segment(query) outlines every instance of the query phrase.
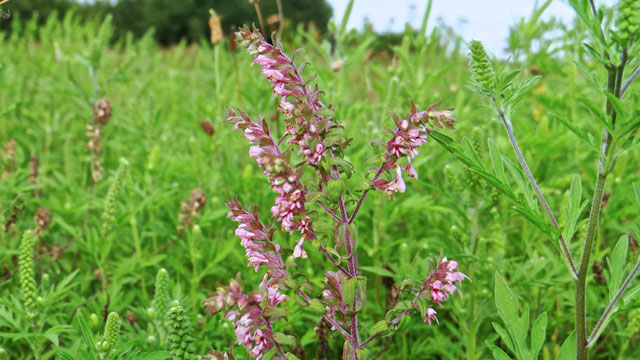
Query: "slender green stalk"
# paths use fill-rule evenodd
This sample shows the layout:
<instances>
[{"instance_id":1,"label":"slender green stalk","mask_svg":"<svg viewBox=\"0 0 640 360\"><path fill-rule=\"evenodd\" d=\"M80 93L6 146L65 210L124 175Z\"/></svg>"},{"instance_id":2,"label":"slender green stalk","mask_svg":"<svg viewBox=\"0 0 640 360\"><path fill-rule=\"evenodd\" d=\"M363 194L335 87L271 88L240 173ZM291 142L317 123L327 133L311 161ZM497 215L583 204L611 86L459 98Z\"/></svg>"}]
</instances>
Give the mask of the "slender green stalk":
<instances>
[{"instance_id":1,"label":"slender green stalk","mask_svg":"<svg viewBox=\"0 0 640 360\"><path fill-rule=\"evenodd\" d=\"M612 141L612 137L608 130L604 128L601 143L601 153L598 168L598 173L592 202L589 214L587 231L575 288L576 310L576 334L577 356L577 360L584 360L588 359L588 349L586 315L586 282L592 250L602 208L602 201L604 193L604 185L613 165L611 158L612 151L610 151ZM625 50L622 55L620 67L615 67L611 65L607 66L608 72L608 81L607 88L609 92L619 98L621 90L621 81L627 59ZM607 100L607 115L611 115L612 119L612 125L615 125L616 117L616 113L610 100Z\"/></svg>"},{"instance_id":2,"label":"slender green stalk","mask_svg":"<svg viewBox=\"0 0 640 360\"><path fill-rule=\"evenodd\" d=\"M494 98L492 98L507 133L512 146L525 173L538 198L544 209L545 213L551 222L555 230L558 230L559 226L544 196L527 164L515 138L511 124L502 110L498 107ZM578 275L574 262L570 252L566 244L564 237L561 234L559 240L563 251L571 268L572 275L575 279Z\"/></svg>"}]
</instances>

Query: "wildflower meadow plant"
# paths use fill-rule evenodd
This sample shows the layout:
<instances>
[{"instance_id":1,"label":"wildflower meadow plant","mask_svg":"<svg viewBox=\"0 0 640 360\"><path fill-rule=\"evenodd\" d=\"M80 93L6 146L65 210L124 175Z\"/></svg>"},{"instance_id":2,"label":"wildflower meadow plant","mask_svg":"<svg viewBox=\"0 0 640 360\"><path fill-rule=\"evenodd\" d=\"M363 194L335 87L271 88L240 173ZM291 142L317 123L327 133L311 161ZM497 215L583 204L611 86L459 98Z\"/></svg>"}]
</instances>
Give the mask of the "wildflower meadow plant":
<instances>
[{"instance_id":1,"label":"wildflower meadow plant","mask_svg":"<svg viewBox=\"0 0 640 360\"><path fill-rule=\"evenodd\" d=\"M240 278L231 279L228 285L220 287L203 303L210 314L222 313L234 325L237 344L244 346L251 356L258 359L267 354L282 359L293 359L294 355L285 352L284 348L295 344L295 339L276 330L279 320L287 317L286 310L278 306L292 297L299 303L320 312L323 320L344 337L343 359L359 359L367 356L367 345L381 336L391 333L404 318L417 311L425 323L438 323L437 311L467 277L458 270L458 263L441 255L432 265L430 274L423 280L406 279L400 287L401 298L385 317L370 328L367 335L358 317L365 307L367 296L367 280L359 269L356 217L369 192L375 189L383 190L391 197L406 190L403 174L413 178L419 177L412 161L426 142L433 127L453 129L452 109L438 109L438 103L421 112L410 99L410 114L405 118L392 114L395 124L390 140L373 142L385 148L380 166L370 178L366 189L348 191L346 179L354 173L354 166L345 159L345 152L350 142L332 107L321 102L322 91L300 75L304 65L298 66L284 52L280 43L269 44L257 30L251 31L246 27L237 34L273 88L273 95L279 99L278 110L286 116L284 134L272 134L265 119L260 116L256 122L243 110L230 108L228 122L243 133L252 145L248 153L256 160L276 195L269 223L262 222L257 207L243 206L238 199L228 200L229 217L238 224L235 234L240 238L248 263L256 271L267 270L257 290L248 291ZM335 267L325 272L325 284L322 290L313 288L297 270L289 255L298 260L307 258L312 247L321 252ZM296 236L295 244L291 250L275 238L278 230ZM233 355L211 351L213 357L226 358Z\"/></svg>"}]
</instances>

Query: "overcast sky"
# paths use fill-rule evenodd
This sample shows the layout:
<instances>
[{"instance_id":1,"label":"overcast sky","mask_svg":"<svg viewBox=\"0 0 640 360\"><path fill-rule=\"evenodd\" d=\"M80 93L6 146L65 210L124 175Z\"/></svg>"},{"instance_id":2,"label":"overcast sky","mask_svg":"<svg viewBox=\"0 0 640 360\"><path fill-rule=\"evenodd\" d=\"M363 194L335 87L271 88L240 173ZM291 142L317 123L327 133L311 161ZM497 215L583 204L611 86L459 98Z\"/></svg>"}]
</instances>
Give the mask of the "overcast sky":
<instances>
[{"instance_id":1,"label":"overcast sky","mask_svg":"<svg viewBox=\"0 0 640 360\"><path fill-rule=\"evenodd\" d=\"M509 26L517 22L521 17L529 15L534 7L535 0L434 0L431 13L429 27L431 28L437 18L442 18L446 24L452 26L458 34L462 35L466 40L475 39L482 40L486 47L495 54L501 54L506 42ZM375 30L380 32L389 31L402 31L406 22L411 23L414 28L419 28L428 0L356 0L347 26L362 29L366 17L373 25ZM574 15L573 9L568 6L564 0L554 0L542 18L554 16L570 21ZM339 25L349 0L327 0L334 7L334 19ZM612 3L612 0L599 0L595 3Z\"/></svg>"}]
</instances>

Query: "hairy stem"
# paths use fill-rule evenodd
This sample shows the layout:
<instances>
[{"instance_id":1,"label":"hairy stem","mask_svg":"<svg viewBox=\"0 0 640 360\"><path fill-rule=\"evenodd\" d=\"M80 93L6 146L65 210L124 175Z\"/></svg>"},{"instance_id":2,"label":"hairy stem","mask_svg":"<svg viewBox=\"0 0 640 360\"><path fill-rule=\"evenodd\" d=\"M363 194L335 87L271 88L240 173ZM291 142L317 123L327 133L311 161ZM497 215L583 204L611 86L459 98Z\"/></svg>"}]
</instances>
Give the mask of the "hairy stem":
<instances>
[{"instance_id":1,"label":"hairy stem","mask_svg":"<svg viewBox=\"0 0 640 360\"><path fill-rule=\"evenodd\" d=\"M342 220L342 224L344 235L345 250L348 258L348 270L350 277L355 278L358 272L357 267L357 246L349 231L349 226L346 208L342 195L339 200L339 203ZM357 350L359 345L358 322L357 313L354 312L354 314L350 316L351 340L352 346L353 360L357 360ZM354 304L353 303L355 309L355 302Z\"/></svg>"},{"instance_id":2,"label":"hairy stem","mask_svg":"<svg viewBox=\"0 0 640 360\"><path fill-rule=\"evenodd\" d=\"M334 265L347 276L351 276L348 270L347 270L335 259L329 254L327 250L324 246L320 246L319 251L325 254L325 255L333 265Z\"/></svg>"},{"instance_id":3,"label":"hairy stem","mask_svg":"<svg viewBox=\"0 0 640 360\"><path fill-rule=\"evenodd\" d=\"M347 340L351 340L351 334L342 327L334 320L329 316L323 314L323 318L326 320L341 333L344 335ZM306 301L310 304L312 301L307 294L302 291L303 290L298 290L297 293Z\"/></svg>"},{"instance_id":4,"label":"hairy stem","mask_svg":"<svg viewBox=\"0 0 640 360\"><path fill-rule=\"evenodd\" d=\"M271 340L278 352L282 359L287 359L286 353L285 353L281 347L275 340ZM267 329L271 331L271 333L275 333L272 326L270 319L268 317L264 317L265 324L267 328Z\"/></svg>"},{"instance_id":5,"label":"hairy stem","mask_svg":"<svg viewBox=\"0 0 640 360\"><path fill-rule=\"evenodd\" d=\"M532 173L527 164L515 138L511 124L507 119L503 111L499 109L494 98L492 98L507 133L512 146L525 173L530 183L534 190L539 201L542 205L547 216L555 230L558 230L558 224ZM575 279L578 274L571 254L562 235L561 234L559 240L563 251L571 268L572 275Z\"/></svg>"}]
</instances>

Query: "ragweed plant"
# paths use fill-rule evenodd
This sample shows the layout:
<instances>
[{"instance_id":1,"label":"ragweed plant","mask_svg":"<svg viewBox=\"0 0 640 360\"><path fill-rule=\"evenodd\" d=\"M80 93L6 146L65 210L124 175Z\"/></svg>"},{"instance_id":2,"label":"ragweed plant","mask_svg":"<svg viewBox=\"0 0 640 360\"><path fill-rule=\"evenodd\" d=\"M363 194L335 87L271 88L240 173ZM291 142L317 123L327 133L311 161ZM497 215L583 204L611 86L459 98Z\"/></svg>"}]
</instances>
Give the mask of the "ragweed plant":
<instances>
[{"instance_id":1,"label":"ragweed plant","mask_svg":"<svg viewBox=\"0 0 640 360\"><path fill-rule=\"evenodd\" d=\"M439 109L437 103L422 111L410 100L410 113L404 118L391 114L395 124L388 141L376 141L385 151L380 158L379 167L367 181L365 188L353 192L348 189L347 179L355 172L354 166L344 158L350 140L331 105L325 105L320 99L323 92L302 77L301 70L285 53L281 44L270 45L259 32L245 28L237 34L271 85L278 102L277 108L285 117L286 130L281 134L272 134L266 121L260 117L256 123L242 110L229 108L228 121L242 131L251 144L249 155L255 158L276 195L275 204L271 209L271 220L267 225L260 220L257 207L244 208L237 199L227 202L230 218L239 224L235 233L240 239L249 263L256 272L266 267L266 273L258 289L247 293L240 279L232 279L228 286L218 288L211 298L205 301L206 310L212 314L223 312L233 323L237 340L256 359L268 354L284 359L296 358L290 353L285 353L284 347L296 344L293 337L274 330L279 320L287 317L287 311L278 306L290 298L283 291L289 291L299 305L314 308L343 338L343 359L362 359L368 356L367 345L382 336L393 332L403 319L414 312L419 312L422 320L430 324L438 322L435 307L439 306L458 290L457 285L467 277L458 271L458 263L441 255L432 265L430 274L423 280L405 279L400 287L401 297L392 309L366 333L357 316L364 310L367 297L367 279L359 269L356 217L369 192L376 189L386 192L390 198L406 190L403 173L414 179L418 177L413 161L421 146L425 144L432 127L453 129L455 120L450 109ZM293 259L305 259L310 246L322 253L335 268L325 273L325 283L321 299L315 298L313 286L297 273L294 264L286 256L291 255ZM292 249L277 241L274 233L279 231L290 234L301 234Z\"/></svg>"},{"instance_id":2,"label":"ragweed plant","mask_svg":"<svg viewBox=\"0 0 640 360\"><path fill-rule=\"evenodd\" d=\"M614 313L621 309L619 302L624 292L640 267L640 258L624 280L624 276L629 238L623 235L612 252L608 304L589 335L587 323L587 277L603 208L608 200L604 198L606 181L614 169L617 159L640 143L636 137L640 124L636 119L637 113L626 104L625 92L638 73L638 68L631 74L625 71L632 62L638 63L636 55L640 49L637 42L640 2L621 0L616 7L616 28L603 29L603 17L591 0L569 0L571 5L589 30L596 44L584 44L590 55L607 72L606 87L602 86L597 73L588 69L584 64L574 61L585 77L591 81L603 106L590 99L582 99L601 128L600 143L595 142L596 135L590 135L559 115L554 114L558 121L587 143L599 157L592 201L590 202L581 256L576 262L568 244L583 223L581 218L586 205L581 199L582 185L581 176L575 175L570 189L568 205L565 209L565 224L559 224L519 146L512 123L518 107L532 85L539 77L530 78L521 83L515 81L518 71L506 73L506 64L496 71L480 41L475 40L470 43L470 65L473 82L471 89L488 100L494 117L503 125L521 168L517 170L499 151L494 142L489 142L493 167L492 173L482 164L473 147L463 147L441 134L434 137L474 171L510 198L516 205L516 209L558 244L561 254L574 281L575 307L575 333L569 336L560 352L560 358L588 359L588 354ZM543 312L533 324L531 350L526 345L529 312L526 305L522 314L516 309L515 297L500 276L496 274L495 293L498 312L509 330L497 325L496 329L509 350L519 358L536 358L543 341L547 314ZM521 194L516 195L508 183L505 167L518 183ZM497 346L491 346L495 359L505 359L509 356Z\"/></svg>"}]
</instances>

